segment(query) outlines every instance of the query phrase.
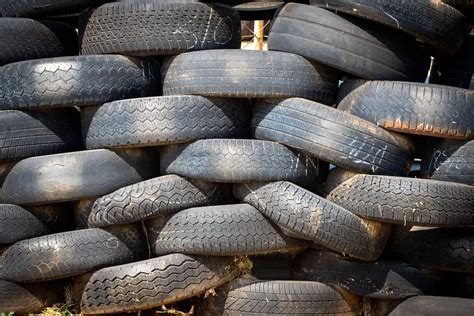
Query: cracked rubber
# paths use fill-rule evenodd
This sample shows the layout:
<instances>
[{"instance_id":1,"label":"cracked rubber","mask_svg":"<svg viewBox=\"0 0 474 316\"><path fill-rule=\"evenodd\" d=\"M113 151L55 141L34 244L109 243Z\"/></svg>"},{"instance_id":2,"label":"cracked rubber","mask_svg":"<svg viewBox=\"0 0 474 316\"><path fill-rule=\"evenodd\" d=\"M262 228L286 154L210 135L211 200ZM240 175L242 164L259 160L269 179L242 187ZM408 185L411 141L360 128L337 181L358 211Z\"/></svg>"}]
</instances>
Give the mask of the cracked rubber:
<instances>
[{"instance_id":1,"label":"cracked rubber","mask_svg":"<svg viewBox=\"0 0 474 316\"><path fill-rule=\"evenodd\" d=\"M257 140L213 139L209 140L199 140L192 143L164 147L160 152L160 166L162 174L176 174L186 177L216 182L233 183L260 181L273 181L284 180L297 183L306 184L311 183L318 172L317 164L305 155L294 152L284 146L274 142Z\"/></svg>"},{"instance_id":2,"label":"cracked rubber","mask_svg":"<svg viewBox=\"0 0 474 316\"><path fill-rule=\"evenodd\" d=\"M81 56L61 57L14 63L0 68L0 110L13 109L42 109L47 108L96 105L115 100L146 96L157 93L159 85L159 73L155 63L117 55L108 55L106 56Z\"/></svg>"},{"instance_id":3,"label":"cracked rubber","mask_svg":"<svg viewBox=\"0 0 474 316\"><path fill-rule=\"evenodd\" d=\"M416 296L408 299L397 306L390 312L389 316L421 315L434 316L457 315L467 315L471 313L474 308L474 299L469 299L453 297L427 296Z\"/></svg>"},{"instance_id":4,"label":"cracked rubber","mask_svg":"<svg viewBox=\"0 0 474 316\"><path fill-rule=\"evenodd\" d=\"M343 168L369 173L395 175L406 175L412 160L412 145L409 140L389 132L371 123L344 112L307 100L296 98L281 100L262 100L255 106L252 121L252 131L255 138L276 141L305 152L317 158Z\"/></svg>"},{"instance_id":5,"label":"cracked rubber","mask_svg":"<svg viewBox=\"0 0 474 316\"><path fill-rule=\"evenodd\" d=\"M424 81L427 75L430 64L430 55L422 51L415 39L396 30L381 28L378 24L348 16L342 16L321 8L300 4L289 3L278 12L271 26L268 43L269 51L284 51L297 54L364 79L381 80Z\"/></svg>"},{"instance_id":6,"label":"cracked rubber","mask_svg":"<svg viewBox=\"0 0 474 316\"><path fill-rule=\"evenodd\" d=\"M163 95L195 94L213 97L269 98L298 97L314 100L331 105L335 102L340 75L338 71L309 61L298 55L280 52L233 50L213 50L181 54L165 61L162 68L163 88Z\"/></svg>"},{"instance_id":7,"label":"cracked rubber","mask_svg":"<svg viewBox=\"0 0 474 316\"><path fill-rule=\"evenodd\" d=\"M49 230L40 220L27 210L19 206L10 204L0 204L0 244L11 244L21 240L39 236L48 234Z\"/></svg>"},{"instance_id":8,"label":"cracked rubber","mask_svg":"<svg viewBox=\"0 0 474 316\"><path fill-rule=\"evenodd\" d=\"M390 225L360 218L352 213L321 197L289 182L274 182L267 184L261 184L255 183L234 185L234 194L242 201L255 207L282 229L288 236L312 241L317 244L359 259L371 261L377 259L382 252L390 234Z\"/></svg>"},{"instance_id":9,"label":"cracked rubber","mask_svg":"<svg viewBox=\"0 0 474 316\"><path fill-rule=\"evenodd\" d=\"M60 0L2 0L0 7L0 12L5 16L43 16L48 15L77 13L89 6L97 5L98 4L107 0L66 0L68 1Z\"/></svg>"},{"instance_id":10,"label":"cracked rubber","mask_svg":"<svg viewBox=\"0 0 474 316\"><path fill-rule=\"evenodd\" d=\"M474 187L463 184L422 179L368 175L355 175L332 190L326 198L360 216L383 222L406 225L431 226L461 226L474 224Z\"/></svg>"},{"instance_id":11,"label":"cracked rubber","mask_svg":"<svg viewBox=\"0 0 474 316\"><path fill-rule=\"evenodd\" d=\"M137 311L171 303L196 296L230 281L239 275L239 269L233 258L219 257L190 256L177 253L161 257L119 266L102 269L93 274L86 285L81 302L81 312L89 314L98 314Z\"/></svg>"},{"instance_id":12,"label":"cracked rubber","mask_svg":"<svg viewBox=\"0 0 474 316\"><path fill-rule=\"evenodd\" d=\"M192 254L226 256L264 254L275 252L292 253L300 251L310 244L305 241L296 239L285 236L282 232L257 210L248 204L229 205L202 207L193 208L181 211L169 217L157 217L147 223L149 240L153 255L158 256L175 252Z\"/></svg>"},{"instance_id":13,"label":"cracked rubber","mask_svg":"<svg viewBox=\"0 0 474 316\"><path fill-rule=\"evenodd\" d=\"M225 204L231 201L231 187L223 184L218 184L196 180L191 180L175 175L166 175L128 186L97 199L92 206L87 222L89 227L102 227L111 225L128 223L145 220L153 217L170 214L184 209L193 207Z\"/></svg>"},{"instance_id":14,"label":"cracked rubber","mask_svg":"<svg viewBox=\"0 0 474 316\"><path fill-rule=\"evenodd\" d=\"M474 91L452 87L414 83L382 81L373 81L349 80L343 84L342 90L346 95L338 105L338 109L362 118L389 130L404 133L444 138L469 139L474 137L474 116L471 111L474 106Z\"/></svg>"},{"instance_id":15,"label":"cracked rubber","mask_svg":"<svg viewBox=\"0 0 474 316\"><path fill-rule=\"evenodd\" d=\"M251 107L250 102L244 100L209 98L198 96L169 96L124 100L108 103L96 109L90 107L81 112L85 142L88 149L119 147L123 148L166 145L210 138L245 138L249 136L250 115Z\"/></svg>"}]
</instances>

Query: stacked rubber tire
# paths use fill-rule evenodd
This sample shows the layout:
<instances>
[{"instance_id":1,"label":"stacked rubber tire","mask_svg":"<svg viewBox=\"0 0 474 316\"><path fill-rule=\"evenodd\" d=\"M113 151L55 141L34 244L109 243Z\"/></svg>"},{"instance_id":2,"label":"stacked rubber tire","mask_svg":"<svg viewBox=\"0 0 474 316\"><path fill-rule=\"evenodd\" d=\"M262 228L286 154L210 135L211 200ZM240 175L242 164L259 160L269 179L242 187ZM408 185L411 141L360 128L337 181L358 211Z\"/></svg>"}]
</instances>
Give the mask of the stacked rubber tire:
<instances>
[{"instance_id":1,"label":"stacked rubber tire","mask_svg":"<svg viewBox=\"0 0 474 316\"><path fill-rule=\"evenodd\" d=\"M8 0L0 4L0 102L0 312L35 313L58 304L86 314L129 313L156 308L157 313L213 315L341 315L470 314L474 306L474 122L474 48L468 20L459 10L439 1L312 0L307 3L262 3L148 0L106 1ZM240 50L240 18L266 18L274 13L266 52ZM473 4L470 0L449 2L468 14Z\"/></svg>"}]
</instances>

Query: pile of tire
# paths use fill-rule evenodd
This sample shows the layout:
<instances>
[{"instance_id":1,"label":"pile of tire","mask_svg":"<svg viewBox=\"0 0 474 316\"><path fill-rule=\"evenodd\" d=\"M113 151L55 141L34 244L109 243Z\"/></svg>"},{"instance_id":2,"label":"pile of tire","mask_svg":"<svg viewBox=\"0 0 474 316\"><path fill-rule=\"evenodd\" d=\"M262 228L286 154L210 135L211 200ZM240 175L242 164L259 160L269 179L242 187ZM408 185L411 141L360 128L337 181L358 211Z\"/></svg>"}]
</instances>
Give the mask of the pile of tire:
<instances>
[{"instance_id":1,"label":"pile of tire","mask_svg":"<svg viewBox=\"0 0 474 316\"><path fill-rule=\"evenodd\" d=\"M0 4L0 268L0 312L35 313L56 305L86 314L128 313L157 308L156 313L214 315L344 315L470 315L474 307L474 36L469 34L473 1L401 0L311 0L305 3L226 1L215 3L193 0L130 0L114 2L91 0L3 0ZM240 16L258 18L273 15L267 51L240 51Z\"/></svg>"}]
</instances>

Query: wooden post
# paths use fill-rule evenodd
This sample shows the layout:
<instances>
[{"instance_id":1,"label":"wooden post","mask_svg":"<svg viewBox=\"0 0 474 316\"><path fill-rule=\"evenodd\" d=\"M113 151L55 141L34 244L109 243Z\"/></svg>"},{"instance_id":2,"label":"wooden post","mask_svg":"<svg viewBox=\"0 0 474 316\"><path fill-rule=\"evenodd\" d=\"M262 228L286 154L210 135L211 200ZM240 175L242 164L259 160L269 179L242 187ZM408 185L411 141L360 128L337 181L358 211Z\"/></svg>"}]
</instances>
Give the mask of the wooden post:
<instances>
[{"instance_id":1,"label":"wooden post","mask_svg":"<svg viewBox=\"0 0 474 316\"><path fill-rule=\"evenodd\" d=\"M263 50L264 46L264 21L262 20L257 20L259 21L254 21L254 44L256 48L256 50Z\"/></svg>"}]
</instances>

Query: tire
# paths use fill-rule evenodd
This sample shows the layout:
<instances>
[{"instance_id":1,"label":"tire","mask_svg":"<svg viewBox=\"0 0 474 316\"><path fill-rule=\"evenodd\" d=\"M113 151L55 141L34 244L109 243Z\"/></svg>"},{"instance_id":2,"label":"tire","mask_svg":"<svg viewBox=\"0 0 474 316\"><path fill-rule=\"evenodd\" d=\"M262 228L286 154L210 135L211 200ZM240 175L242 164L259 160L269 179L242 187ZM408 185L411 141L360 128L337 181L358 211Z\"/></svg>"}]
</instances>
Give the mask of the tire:
<instances>
[{"instance_id":1,"label":"tire","mask_svg":"<svg viewBox=\"0 0 474 316\"><path fill-rule=\"evenodd\" d=\"M240 101L233 99L213 99L196 96L169 96L117 101L106 104L96 109L89 107L82 111L82 121L87 149L117 147L121 148L130 147L156 146L187 142L207 138L243 138L249 136L250 114L251 105L245 100Z\"/></svg>"},{"instance_id":2,"label":"tire","mask_svg":"<svg viewBox=\"0 0 474 316\"><path fill-rule=\"evenodd\" d=\"M452 55L460 48L468 27L465 17L458 11L452 7L435 0L421 0L415 1L393 0L389 2L378 0L379 1L367 0L332 0L328 1L318 0L310 0L310 4L318 6L372 21L394 29L400 30L426 43L441 53Z\"/></svg>"},{"instance_id":3,"label":"tire","mask_svg":"<svg viewBox=\"0 0 474 316\"><path fill-rule=\"evenodd\" d=\"M73 215L73 209L71 204L67 203L57 203L59 204L39 205L33 206L29 206L25 209L35 217L48 229L50 234L57 233L74 230L77 228Z\"/></svg>"},{"instance_id":4,"label":"tire","mask_svg":"<svg viewBox=\"0 0 474 316\"><path fill-rule=\"evenodd\" d=\"M30 212L20 206L9 204L0 204L0 244L11 244L21 240L44 235L49 234L49 229L36 217Z\"/></svg>"},{"instance_id":5,"label":"tire","mask_svg":"<svg viewBox=\"0 0 474 316\"><path fill-rule=\"evenodd\" d=\"M14 110L4 111L0 111L0 161L8 161L17 160L34 156L38 156L78 150L83 148L80 129L79 113L74 109L58 109L53 112L23 112Z\"/></svg>"},{"instance_id":6,"label":"tire","mask_svg":"<svg viewBox=\"0 0 474 316\"><path fill-rule=\"evenodd\" d=\"M274 182L269 184L246 184L234 185L234 194L242 201L255 207L282 229L283 233L291 237L307 240L358 259L370 261L377 259L382 252L390 234L390 225L363 219L315 194L288 182Z\"/></svg>"},{"instance_id":7,"label":"tire","mask_svg":"<svg viewBox=\"0 0 474 316\"><path fill-rule=\"evenodd\" d=\"M25 60L62 56L64 49L63 45L57 36L45 26L38 22L30 19L16 18L0 18L0 37L2 40L2 45L0 48L0 65L12 63Z\"/></svg>"},{"instance_id":8,"label":"tire","mask_svg":"<svg viewBox=\"0 0 474 316\"><path fill-rule=\"evenodd\" d=\"M162 68L163 88L164 95L195 94L212 97L270 98L291 97L300 97L317 101L331 105L336 101L339 73L325 66L312 63L297 55L279 52L269 52L234 50L214 50L181 54L165 61Z\"/></svg>"},{"instance_id":9,"label":"tire","mask_svg":"<svg viewBox=\"0 0 474 316\"><path fill-rule=\"evenodd\" d=\"M461 226L474 224L474 187L462 184L422 179L367 175L356 175L332 190L326 198L360 216L378 221L402 225L435 226Z\"/></svg>"},{"instance_id":10,"label":"tire","mask_svg":"<svg viewBox=\"0 0 474 316\"><path fill-rule=\"evenodd\" d=\"M61 284L55 283L42 283L38 284L22 285L7 281L0 280L0 311L5 313L9 312L30 314L28 313L40 313L46 308L63 301L63 288Z\"/></svg>"},{"instance_id":11,"label":"tire","mask_svg":"<svg viewBox=\"0 0 474 316\"><path fill-rule=\"evenodd\" d=\"M373 124L341 111L317 103L302 99L293 98L284 100L273 101L267 100L260 101L254 109L252 121L252 130L255 138L276 141L305 152L317 158L340 167L367 173L397 175L407 175L412 159L412 144L406 139L386 131Z\"/></svg>"},{"instance_id":12,"label":"tire","mask_svg":"<svg viewBox=\"0 0 474 316\"><path fill-rule=\"evenodd\" d=\"M472 0L443 0L443 2L458 9L463 9L474 8L474 1Z\"/></svg>"},{"instance_id":13,"label":"tire","mask_svg":"<svg viewBox=\"0 0 474 316\"><path fill-rule=\"evenodd\" d=\"M233 6L233 9L239 13L241 20L245 21L266 20L272 20L275 14L286 2L278 1L240 1L240 3Z\"/></svg>"},{"instance_id":14,"label":"tire","mask_svg":"<svg viewBox=\"0 0 474 316\"><path fill-rule=\"evenodd\" d=\"M161 257L135 263L102 269L94 273L86 285L81 302L81 312L89 314L116 313L121 312L137 311L171 303L202 294L208 290L230 281L239 275L239 269L233 258L218 258L212 257L190 256L176 253Z\"/></svg>"},{"instance_id":15,"label":"tire","mask_svg":"<svg viewBox=\"0 0 474 316\"><path fill-rule=\"evenodd\" d=\"M467 299L451 297L427 296L417 296L409 299L397 306L389 315L391 316L414 315L428 315L432 316L455 315L467 315L472 312L474 305L474 299Z\"/></svg>"},{"instance_id":16,"label":"tire","mask_svg":"<svg viewBox=\"0 0 474 316\"><path fill-rule=\"evenodd\" d=\"M456 139L469 139L474 137L474 117L471 110L474 105L474 91L437 85L429 85L414 83L378 81L367 82L349 81L346 85L355 87L338 105L339 110L347 112L392 131L411 134Z\"/></svg>"},{"instance_id":17,"label":"tire","mask_svg":"<svg viewBox=\"0 0 474 316\"><path fill-rule=\"evenodd\" d=\"M189 51L197 50L220 49L240 48L240 19L238 13L229 7L218 4L209 4L186 0L157 2L153 1L143 1L136 3L124 2L108 3L94 10L86 24L81 46L81 53L86 55L115 53L136 56L175 55Z\"/></svg>"},{"instance_id":18,"label":"tire","mask_svg":"<svg viewBox=\"0 0 474 316\"><path fill-rule=\"evenodd\" d=\"M284 235L267 219L253 207L247 204L230 205L203 207L187 209L168 217L158 217L147 223L150 248L154 257L175 252L189 254L223 256L250 255L263 254L275 252L292 253L300 251L309 245L306 241L291 238Z\"/></svg>"},{"instance_id":19,"label":"tire","mask_svg":"<svg viewBox=\"0 0 474 316\"><path fill-rule=\"evenodd\" d=\"M220 139L212 140L199 140L189 144L166 146L160 152L160 166L162 174L175 174L185 177L213 182L234 183L258 181L273 181L284 180L304 184L311 183L317 173L317 165L308 157L302 154L294 152L280 144L268 141L252 140Z\"/></svg>"},{"instance_id":20,"label":"tire","mask_svg":"<svg viewBox=\"0 0 474 316\"><path fill-rule=\"evenodd\" d=\"M425 152L421 165L421 173L423 177L443 181L447 181L474 185L474 140L466 141L468 142L463 141L443 140L445 141L437 141L432 143Z\"/></svg>"},{"instance_id":21,"label":"tire","mask_svg":"<svg viewBox=\"0 0 474 316\"><path fill-rule=\"evenodd\" d=\"M117 226L109 231L101 229L89 229L72 231L50 235L19 241L8 248L2 255L3 264L2 271L2 278L9 281L24 283L46 281L65 278L96 270L100 268L140 260L144 257L145 240L140 226L130 226Z\"/></svg>"},{"instance_id":22,"label":"tire","mask_svg":"<svg viewBox=\"0 0 474 316\"><path fill-rule=\"evenodd\" d=\"M405 299L409 297L425 294L434 295L439 295L443 285L443 275L436 272L417 268L404 262L382 259L372 263L356 261L332 252L310 249L296 256L290 263L291 276L295 279L301 280L316 281L343 288L355 294L376 299L387 300Z\"/></svg>"},{"instance_id":23,"label":"tire","mask_svg":"<svg viewBox=\"0 0 474 316\"><path fill-rule=\"evenodd\" d=\"M216 296L208 296L204 301L201 315L247 315L251 316L255 315L358 315L361 310L361 301L357 296L346 293L341 293L327 285L317 282L293 281L266 281L242 279L237 279L218 291Z\"/></svg>"},{"instance_id":24,"label":"tire","mask_svg":"<svg viewBox=\"0 0 474 316\"><path fill-rule=\"evenodd\" d=\"M119 99L147 96L156 92L158 86L157 71L153 63L116 55L108 56L74 56L23 62L6 65L0 69L0 110L13 109L41 109L48 108L96 105Z\"/></svg>"},{"instance_id":25,"label":"tire","mask_svg":"<svg viewBox=\"0 0 474 316\"><path fill-rule=\"evenodd\" d=\"M75 56L79 55L79 44L78 33L73 25L69 23L60 21L48 20L40 20L40 22L48 28L58 37L62 44L64 48L64 56Z\"/></svg>"},{"instance_id":26,"label":"tire","mask_svg":"<svg viewBox=\"0 0 474 316\"><path fill-rule=\"evenodd\" d=\"M196 180L189 180L176 175L167 175L134 184L120 189L96 200L91 207L91 211L87 221L89 227L104 227L119 224L130 223L149 219L158 216L170 214L185 209L193 207L226 204L232 201L231 187L227 185L217 184Z\"/></svg>"},{"instance_id":27,"label":"tire","mask_svg":"<svg viewBox=\"0 0 474 316\"><path fill-rule=\"evenodd\" d=\"M6 203L23 205L46 204L93 198L107 194L124 186L151 178L157 174L154 165L156 160L154 152L133 150L114 152L102 149L44 156L25 159L16 164L7 175L3 183L2 192Z\"/></svg>"},{"instance_id":28,"label":"tire","mask_svg":"<svg viewBox=\"0 0 474 316\"><path fill-rule=\"evenodd\" d=\"M269 50L285 51L297 54L364 79L381 80L425 81L430 65L430 56L421 51L415 40L395 30L383 29L377 24L348 16L341 16L321 8L299 4L290 3L280 10L274 19L270 32L268 43Z\"/></svg>"},{"instance_id":29,"label":"tire","mask_svg":"<svg viewBox=\"0 0 474 316\"><path fill-rule=\"evenodd\" d=\"M0 6L0 12L5 16L40 16L65 13L77 13L89 6L93 6L106 0L70 0L66 1L62 0L3 0Z\"/></svg>"}]
</instances>

